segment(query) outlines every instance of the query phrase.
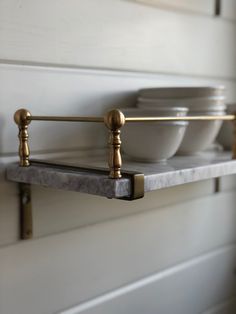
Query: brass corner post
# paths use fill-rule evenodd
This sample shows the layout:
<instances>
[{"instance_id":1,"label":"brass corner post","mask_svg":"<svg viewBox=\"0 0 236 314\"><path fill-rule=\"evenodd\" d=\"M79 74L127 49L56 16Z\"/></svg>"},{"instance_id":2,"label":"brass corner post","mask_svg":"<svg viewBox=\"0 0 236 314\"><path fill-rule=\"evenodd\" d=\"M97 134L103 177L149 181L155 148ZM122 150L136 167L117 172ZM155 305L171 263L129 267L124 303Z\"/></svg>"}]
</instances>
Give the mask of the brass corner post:
<instances>
[{"instance_id":1,"label":"brass corner post","mask_svg":"<svg viewBox=\"0 0 236 314\"><path fill-rule=\"evenodd\" d=\"M233 122L233 137L232 152L232 159L236 159L236 113L234 113L235 118L234 119L232 122Z\"/></svg>"},{"instance_id":2,"label":"brass corner post","mask_svg":"<svg viewBox=\"0 0 236 314\"><path fill-rule=\"evenodd\" d=\"M28 126L30 122L27 118L31 116L30 112L28 110L24 109L20 109L15 112L14 116L14 120L17 125L18 125L19 131L19 136L18 134L19 142L19 151L20 163L19 161L20 166L26 167L30 165L29 158L30 152L28 142Z\"/></svg>"},{"instance_id":3,"label":"brass corner post","mask_svg":"<svg viewBox=\"0 0 236 314\"><path fill-rule=\"evenodd\" d=\"M113 179L117 179L121 178L121 172L122 160L120 150L121 145L120 134L120 129L125 123L125 118L122 112L116 109L114 109L107 113L104 118L104 122L107 127L110 131L109 142L109 147L110 147L108 163L110 171L109 177Z\"/></svg>"}]
</instances>

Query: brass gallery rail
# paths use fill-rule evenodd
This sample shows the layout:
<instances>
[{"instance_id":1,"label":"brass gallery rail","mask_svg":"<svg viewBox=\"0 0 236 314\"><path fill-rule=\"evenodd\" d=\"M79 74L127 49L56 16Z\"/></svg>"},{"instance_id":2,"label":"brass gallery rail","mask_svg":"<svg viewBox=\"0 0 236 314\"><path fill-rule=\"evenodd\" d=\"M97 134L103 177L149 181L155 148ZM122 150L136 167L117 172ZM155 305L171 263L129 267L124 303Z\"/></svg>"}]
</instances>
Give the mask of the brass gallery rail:
<instances>
[{"instance_id":1,"label":"brass gallery rail","mask_svg":"<svg viewBox=\"0 0 236 314\"><path fill-rule=\"evenodd\" d=\"M30 152L28 142L28 126L31 121L44 121L67 122L83 122L104 123L110 132L109 141L109 145L110 149L109 154L108 163L110 171L109 177L113 179L118 179L122 177L121 172L122 160L120 150L121 145L120 134L120 130L125 123L146 122L175 121L213 121L215 120L234 121L234 133L233 154L233 158L236 159L236 114L230 115L188 116L148 117L125 117L121 111L116 109L110 111L103 117L81 117L59 116L32 116L28 110L24 109L20 109L14 114L14 119L19 129L19 148L20 166L25 167L30 166L30 159L29 161Z\"/></svg>"},{"instance_id":2,"label":"brass gallery rail","mask_svg":"<svg viewBox=\"0 0 236 314\"><path fill-rule=\"evenodd\" d=\"M208 116L185 116L177 117L179 116L157 117L126 117L125 119L125 123L130 122L148 122L169 121L191 121L208 120L206 121L213 120L224 120L231 121L235 119L235 115L210 115ZM99 123L104 122L104 118L102 117L79 117L62 116L64 117L56 116L28 116L26 121L42 121L63 122L92 122Z\"/></svg>"}]
</instances>

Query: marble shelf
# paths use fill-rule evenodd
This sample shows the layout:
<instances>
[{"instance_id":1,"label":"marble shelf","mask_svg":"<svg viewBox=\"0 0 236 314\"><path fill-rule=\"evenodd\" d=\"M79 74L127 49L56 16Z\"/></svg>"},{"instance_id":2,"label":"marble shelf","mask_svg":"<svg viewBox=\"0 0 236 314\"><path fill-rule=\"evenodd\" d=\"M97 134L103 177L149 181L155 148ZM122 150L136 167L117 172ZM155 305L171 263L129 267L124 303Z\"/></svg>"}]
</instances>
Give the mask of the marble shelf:
<instances>
[{"instance_id":1,"label":"marble shelf","mask_svg":"<svg viewBox=\"0 0 236 314\"><path fill-rule=\"evenodd\" d=\"M124 160L123 170L127 170L139 172L144 174L144 191L147 192L178 185L222 176L236 173L236 160L231 160L231 152L210 152L192 156L176 156L172 158L165 163L143 163ZM122 198L130 195L132 186L129 178L122 178L118 180L109 179L106 174L98 173L93 170L86 172L73 168L62 168L59 166L51 166L34 164L29 167L20 167L15 163L8 166L6 175L8 180L17 182L41 185L48 187L74 191L103 196L110 198ZM105 158L97 158L86 159L86 165L90 167L105 167ZM80 163L74 160L58 160L62 165L65 161L67 165L78 166ZM82 164L85 164L84 159Z\"/></svg>"}]
</instances>

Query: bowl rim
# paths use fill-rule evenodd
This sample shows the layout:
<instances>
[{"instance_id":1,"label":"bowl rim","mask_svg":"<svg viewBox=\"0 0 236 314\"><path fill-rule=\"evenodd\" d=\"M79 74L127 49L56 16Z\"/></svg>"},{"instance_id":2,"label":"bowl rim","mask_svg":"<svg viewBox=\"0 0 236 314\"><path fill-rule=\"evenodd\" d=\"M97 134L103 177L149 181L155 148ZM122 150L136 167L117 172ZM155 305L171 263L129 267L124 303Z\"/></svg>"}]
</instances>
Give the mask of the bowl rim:
<instances>
[{"instance_id":1,"label":"bowl rim","mask_svg":"<svg viewBox=\"0 0 236 314\"><path fill-rule=\"evenodd\" d=\"M217 95L219 96L214 96L196 97L177 97L172 97L166 98L168 97L163 98L159 97L153 97L155 98L139 96L137 97L137 101L142 103L143 102L148 102L153 103L162 101L165 102L171 101L169 102L178 101L182 101L184 102L189 101L193 101L197 102L197 101L201 102L204 101L221 102L225 102L226 98L224 95Z\"/></svg>"},{"instance_id":2,"label":"bowl rim","mask_svg":"<svg viewBox=\"0 0 236 314\"><path fill-rule=\"evenodd\" d=\"M222 110L220 109L225 108L226 110L227 106L226 105L222 103L223 104L215 105L212 104L208 105L202 105L200 104L190 105L182 107L183 106L177 107L173 107L174 108L188 108L189 110L193 108L206 108L206 109L210 108ZM152 109L164 108L164 107L169 109L173 106L167 105L161 105L149 103L148 104L142 103L137 103L137 108L144 109L146 108L147 110Z\"/></svg>"},{"instance_id":3,"label":"bowl rim","mask_svg":"<svg viewBox=\"0 0 236 314\"><path fill-rule=\"evenodd\" d=\"M189 94L191 99L193 97L199 96L199 94L211 96L212 94L219 93L224 93L226 89L225 90L225 86L221 85L213 85L211 86L181 86L165 87L161 87L143 88L139 90L139 95L143 95L154 94L158 95L159 94L158 98L168 98L170 97L170 93L172 94L171 99L172 97L181 98L189 98Z\"/></svg>"},{"instance_id":4,"label":"bowl rim","mask_svg":"<svg viewBox=\"0 0 236 314\"><path fill-rule=\"evenodd\" d=\"M120 108L119 110L123 113L127 112L127 111L131 113L148 112L146 113L155 112L159 112L157 111L164 112L162 111L171 112L173 111L178 112L186 112L186 114L189 110L189 108L185 107L176 107L160 106L162 107L154 108L146 108L134 107Z\"/></svg>"},{"instance_id":5,"label":"bowl rim","mask_svg":"<svg viewBox=\"0 0 236 314\"><path fill-rule=\"evenodd\" d=\"M226 113L226 111L191 111L187 114L190 115L192 114L190 113L197 113L197 115L225 115Z\"/></svg>"},{"instance_id":6,"label":"bowl rim","mask_svg":"<svg viewBox=\"0 0 236 314\"><path fill-rule=\"evenodd\" d=\"M128 123L124 125L122 129L128 126L140 125L141 124L149 126L151 125L155 125L160 127L167 126L182 126L187 127L189 125L189 121L155 121L147 123L142 121L138 121L140 122L132 123Z\"/></svg>"}]
</instances>

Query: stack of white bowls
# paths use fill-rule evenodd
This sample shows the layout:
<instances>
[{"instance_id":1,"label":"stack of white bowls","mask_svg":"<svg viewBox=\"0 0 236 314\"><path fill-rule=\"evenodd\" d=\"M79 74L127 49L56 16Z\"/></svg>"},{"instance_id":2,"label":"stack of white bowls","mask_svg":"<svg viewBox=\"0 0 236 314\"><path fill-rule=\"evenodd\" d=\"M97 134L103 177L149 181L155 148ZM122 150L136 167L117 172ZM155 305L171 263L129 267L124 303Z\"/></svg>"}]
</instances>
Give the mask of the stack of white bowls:
<instances>
[{"instance_id":1,"label":"stack of white bowls","mask_svg":"<svg viewBox=\"0 0 236 314\"><path fill-rule=\"evenodd\" d=\"M138 108L149 110L157 109L164 106L167 108L178 107L187 107L189 110L188 114L192 116L208 115L212 115L216 116L225 114L225 90L223 86L219 86L215 87L184 87L162 88L144 89L140 91L137 103ZM182 142L178 150L178 154L192 154L207 149L214 141L221 127L222 121L214 120L216 121L191 121L189 124Z\"/></svg>"},{"instance_id":2,"label":"stack of white bowls","mask_svg":"<svg viewBox=\"0 0 236 314\"><path fill-rule=\"evenodd\" d=\"M122 129L122 148L125 154L135 160L146 162L161 162L173 156L178 149L183 139L188 123L185 121L163 121L159 122L142 122L126 123ZM183 107L164 107L158 106L158 108L151 109L131 108L121 109L125 116L126 117L151 117L155 116L159 117L166 116L186 116L188 109Z\"/></svg>"}]
</instances>

